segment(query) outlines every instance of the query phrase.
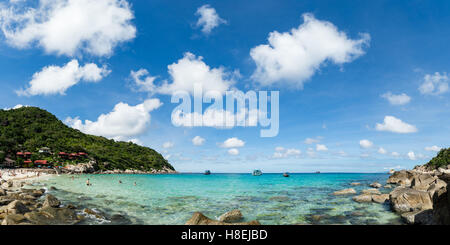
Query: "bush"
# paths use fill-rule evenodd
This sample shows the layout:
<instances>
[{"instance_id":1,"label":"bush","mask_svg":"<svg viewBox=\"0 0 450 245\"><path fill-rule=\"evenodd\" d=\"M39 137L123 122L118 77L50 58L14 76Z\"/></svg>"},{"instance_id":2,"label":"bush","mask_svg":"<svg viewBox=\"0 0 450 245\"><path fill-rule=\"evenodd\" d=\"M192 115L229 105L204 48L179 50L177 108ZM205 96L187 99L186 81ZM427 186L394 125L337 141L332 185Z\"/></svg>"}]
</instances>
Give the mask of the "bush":
<instances>
[{"instance_id":1,"label":"bush","mask_svg":"<svg viewBox=\"0 0 450 245\"><path fill-rule=\"evenodd\" d=\"M426 165L432 169L436 169L440 167L445 167L449 165L450 165L450 148L442 149L441 149L437 156L431 159Z\"/></svg>"}]
</instances>

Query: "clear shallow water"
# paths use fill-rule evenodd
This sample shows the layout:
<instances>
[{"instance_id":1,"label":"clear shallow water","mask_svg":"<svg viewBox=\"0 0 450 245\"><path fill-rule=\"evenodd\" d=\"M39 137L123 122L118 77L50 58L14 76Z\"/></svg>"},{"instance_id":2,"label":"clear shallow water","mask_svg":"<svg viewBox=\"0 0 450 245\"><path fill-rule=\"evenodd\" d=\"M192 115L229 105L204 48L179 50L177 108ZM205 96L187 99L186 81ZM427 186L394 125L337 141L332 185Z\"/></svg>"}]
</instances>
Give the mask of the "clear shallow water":
<instances>
[{"instance_id":1,"label":"clear shallow water","mask_svg":"<svg viewBox=\"0 0 450 245\"><path fill-rule=\"evenodd\" d=\"M240 209L246 220L258 219L262 224L401 224L399 217L389 210L389 206L375 203L362 204L352 201L350 196L334 196L330 194L334 191L351 187L359 191L369 188L369 184L375 181L385 184L388 174L365 174L325 173L321 174L292 174L288 179L279 174L264 174L260 176L253 176L249 174L214 174L207 176L200 174L155 175L76 175L73 181L70 176L65 175L54 177L40 182L48 187L54 186L58 189L49 191L65 203L71 203L83 207L93 208L105 213L107 217L117 213L129 218L132 224L183 224L191 217L193 212L199 211L211 218L216 218L222 214L233 209ZM362 186L350 186L350 182L360 182ZM91 180L92 186L86 186L87 177ZM382 193L390 192L381 188ZM89 221L94 224L100 221ZM123 183L119 184L120 179Z\"/></svg>"}]
</instances>

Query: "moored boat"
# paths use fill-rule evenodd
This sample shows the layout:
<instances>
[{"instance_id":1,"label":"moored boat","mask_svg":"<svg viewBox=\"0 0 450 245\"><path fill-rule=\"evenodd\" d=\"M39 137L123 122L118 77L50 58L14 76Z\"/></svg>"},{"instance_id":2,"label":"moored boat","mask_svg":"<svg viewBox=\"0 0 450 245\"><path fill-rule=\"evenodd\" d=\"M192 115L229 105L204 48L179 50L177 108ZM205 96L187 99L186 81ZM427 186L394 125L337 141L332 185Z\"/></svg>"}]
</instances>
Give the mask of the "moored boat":
<instances>
[{"instance_id":1,"label":"moored boat","mask_svg":"<svg viewBox=\"0 0 450 245\"><path fill-rule=\"evenodd\" d=\"M211 174L210 170L206 170L204 173L204 175L210 175Z\"/></svg>"},{"instance_id":2,"label":"moored boat","mask_svg":"<svg viewBox=\"0 0 450 245\"><path fill-rule=\"evenodd\" d=\"M284 172L286 173L283 173L283 177L289 177L290 176L288 172Z\"/></svg>"},{"instance_id":3,"label":"moored boat","mask_svg":"<svg viewBox=\"0 0 450 245\"><path fill-rule=\"evenodd\" d=\"M262 174L261 170L254 170L252 174L254 176L261 176Z\"/></svg>"}]
</instances>

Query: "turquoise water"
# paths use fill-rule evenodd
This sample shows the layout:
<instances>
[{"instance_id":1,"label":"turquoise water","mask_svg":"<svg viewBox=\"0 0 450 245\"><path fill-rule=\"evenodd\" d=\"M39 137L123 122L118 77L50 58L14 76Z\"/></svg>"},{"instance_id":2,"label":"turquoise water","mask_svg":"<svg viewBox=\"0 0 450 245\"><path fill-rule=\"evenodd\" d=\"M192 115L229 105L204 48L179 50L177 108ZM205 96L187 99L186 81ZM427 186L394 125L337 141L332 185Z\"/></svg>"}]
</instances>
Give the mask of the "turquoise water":
<instances>
[{"instance_id":1,"label":"turquoise water","mask_svg":"<svg viewBox=\"0 0 450 245\"><path fill-rule=\"evenodd\" d=\"M39 183L46 186L50 192L66 203L71 203L77 206L92 208L104 214L108 218L115 214L120 214L127 218L127 224L183 224L191 217L193 212L198 211L211 218L215 218L232 209L240 209L247 220L257 219L263 224L401 224L399 217L389 210L389 205L376 203L360 204L352 201L350 196L334 196L330 194L334 191L352 187L359 191L369 188L369 184L375 181L385 184L388 174L342 174L322 173L324 174L292 174L288 179L279 174L264 174L260 176L253 176L249 174L212 174L208 176L200 174L154 175L75 175L73 180L67 175L58 176ZM84 221L92 223L112 224L117 221L110 222L96 219ZM361 186L350 186L350 182L361 182ZM93 186L86 186L85 182L89 178ZM54 186L58 190L50 190L49 186ZM390 192L381 188L382 193Z\"/></svg>"}]
</instances>

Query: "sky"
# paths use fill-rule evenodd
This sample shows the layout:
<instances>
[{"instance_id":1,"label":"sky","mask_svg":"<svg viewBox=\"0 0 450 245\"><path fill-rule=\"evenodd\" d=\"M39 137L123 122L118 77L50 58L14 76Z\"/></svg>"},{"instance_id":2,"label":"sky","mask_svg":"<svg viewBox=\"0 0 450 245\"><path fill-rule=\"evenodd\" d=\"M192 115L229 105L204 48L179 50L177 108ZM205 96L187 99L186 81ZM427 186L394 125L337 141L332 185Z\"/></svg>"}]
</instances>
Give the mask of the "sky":
<instances>
[{"instance_id":1,"label":"sky","mask_svg":"<svg viewBox=\"0 0 450 245\"><path fill-rule=\"evenodd\" d=\"M417 0L400 1L348 1L344 0L300 1L238 0L220 1L45 0L1 0L0 8L0 108L11 109L23 106L37 106L52 113L69 126L86 133L123 141L129 141L158 150L179 172L249 172L256 168L266 172L385 172L390 169L410 168L427 162L442 148L449 147L450 129L450 94L448 73L450 69L450 32L447 27L450 23L450 2ZM197 127L184 123L174 125L171 114L180 103L171 103L171 97L177 90L185 90L194 101L193 84L202 84L204 92L215 90L222 94L229 90L254 91L279 91L279 131L275 137L260 137L261 126L235 127L222 127L216 124Z\"/></svg>"}]
</instances>

